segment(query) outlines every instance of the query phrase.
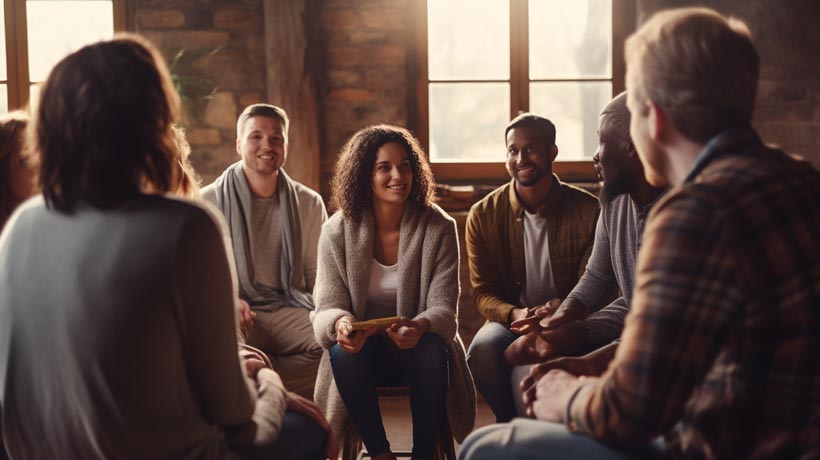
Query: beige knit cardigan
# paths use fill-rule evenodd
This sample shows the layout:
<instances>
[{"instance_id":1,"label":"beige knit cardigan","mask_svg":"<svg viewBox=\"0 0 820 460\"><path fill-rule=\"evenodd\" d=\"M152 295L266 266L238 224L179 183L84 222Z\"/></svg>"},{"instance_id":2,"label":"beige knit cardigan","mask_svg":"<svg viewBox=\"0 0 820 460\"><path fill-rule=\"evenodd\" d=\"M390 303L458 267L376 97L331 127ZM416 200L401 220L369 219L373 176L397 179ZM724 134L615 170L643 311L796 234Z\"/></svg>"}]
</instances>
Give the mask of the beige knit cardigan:
<instances>
[{"instance_id":1,"label":"beige knit cardigan","mask_svg":"<svg viewBox=\"0 0 820 460\"><path fill-rule=\"evenodd\" d=\"M430 320L430 332L438 334L446 340L449 359L449 379L447 409L451 429L456 440L461 442L473 428L475 419L476 397L472 377L466 364L464 348L457 331L457 305L460 291L459 278L459 251L455 221L436 205L422 207L408 202L401 221L398 263L397 314L411 318ZM316 341L326 350L336 344L335 323L341 317L350 313L357 319L364 318L374 243L375 224L372 212L365 212L360 222L353 222L337 212L323 225L319 243L317 276L314 294L316 310L311 314ZM314 396L314 400L323 411L337 436L341 438L347 419L347 413L336 387L330 363L329 352L325 351L319 367Z\"/></svg>"}]
</instances>

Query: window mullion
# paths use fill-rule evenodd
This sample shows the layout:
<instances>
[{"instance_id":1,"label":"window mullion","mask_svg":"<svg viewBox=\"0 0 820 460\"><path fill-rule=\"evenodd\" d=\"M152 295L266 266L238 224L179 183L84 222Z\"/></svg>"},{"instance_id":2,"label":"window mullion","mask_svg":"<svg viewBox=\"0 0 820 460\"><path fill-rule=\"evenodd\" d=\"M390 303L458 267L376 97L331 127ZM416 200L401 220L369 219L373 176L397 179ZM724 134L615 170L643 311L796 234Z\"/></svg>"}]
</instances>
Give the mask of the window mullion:
<instances>
[{"instance_id":1,"label":"window mullion","mask_svg":"<svg viewBox=\"0 0 820 460\"><path fill-rule=\"evenodd\" d=\"M612 77L612 84L613 96L625 90L625 75L626 71L624 51L624 44L627 37L636 29L635 17L636 7L635 0L613 0L612 29L613 34Z\"/></svg>"},{"instance_id":2,"label":"window mullion","mask_svg":"<svg viewBox=\"0 0 820 460\"><path fill-rule=\"evenodd\" d=\"M126 7L125 0L112 0L113 22L113 28L115 33L120 32L126 32L128 29L128 25Z\"/></svg>"},{"instance_id":3,"label":"window mullion","mask_svg":"<svg viewBox=\"0 0 820 460\"><path fill-rule=\"evenodd\" d=\"M9 110L13 110L19 106L18 83L18 79L16 70L17 66L17 58L16 31L15 26L16 22L15 13L15 1L4 1L4 8L5 34L6 45L7 91Z\"/></svg>"},{"instance_id":4,"label":"window mullion","mask_svg":"<svg viewBox=\"0 0 820 460\"><path fill-rule=\"evenodd\" d=\"M409 127L414 131L425 152L429 155L430 151L429 126L429 87L428 56L428 35L427 0L418 0L410 2L414 18L412 30L412 44L414 57L412 73L414 80L413 91L408 93L408 106L414 112L410 119L415 121L415 125Z\"/></svg>"},{"instance_id":5,"label":"window mullion","mask_svg":"<svg viewBox=\"0 0 820 460\"><path fill-rule=\"evenodd\" d=\"M29 82L27 29L26 0L10 0L5 2L7 17L7 50L13 50L9 54L9 106L10 110L23 108L29 99ZM11 5L12 12L8 12Z\"/></svg>"},{"instance_id":6,"label":"window mullion","mask_svg":"<svg viewBox=\"0 0 820 460\"><path fill-rule=\"evenodd\" d=\"M529 43L528 36L528 0L510 0L510 114L510 118L515 117L519 112L529 110L529 52L528 47Z\"/></svg>"}]
</instances>

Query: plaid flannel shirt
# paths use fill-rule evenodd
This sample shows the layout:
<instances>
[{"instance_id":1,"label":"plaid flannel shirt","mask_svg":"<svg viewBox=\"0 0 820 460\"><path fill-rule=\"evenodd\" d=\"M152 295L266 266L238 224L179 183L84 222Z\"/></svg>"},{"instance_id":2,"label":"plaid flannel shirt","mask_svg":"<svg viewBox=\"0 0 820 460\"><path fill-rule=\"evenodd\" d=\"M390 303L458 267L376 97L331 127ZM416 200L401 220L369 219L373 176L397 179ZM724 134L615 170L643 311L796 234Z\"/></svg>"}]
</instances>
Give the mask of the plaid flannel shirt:
<instances>
[{"instance_id":1,"label":"plaid flannel shirt","mask_svg":"<svg viewBox=\"0 0 820 460\"><path fill-rule=\"evenodd\" d=\"M612 444L637 444L665 433L672 451L685 458L820 458L820 174L809 165L763 145L750 126L725 131L707 145L684 184L672 189L652 212L639 256L633 302L615 359L603 376L582 388L567 408L569 428Z\"/></svg>"}]
</instances>

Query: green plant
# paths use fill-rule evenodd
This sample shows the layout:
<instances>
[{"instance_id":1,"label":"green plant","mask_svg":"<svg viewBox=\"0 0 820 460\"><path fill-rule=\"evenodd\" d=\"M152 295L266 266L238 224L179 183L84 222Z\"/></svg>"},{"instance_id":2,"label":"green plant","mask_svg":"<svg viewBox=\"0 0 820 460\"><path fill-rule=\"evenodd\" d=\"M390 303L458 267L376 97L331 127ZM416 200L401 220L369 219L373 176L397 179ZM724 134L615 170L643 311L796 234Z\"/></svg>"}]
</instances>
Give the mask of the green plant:
<instances>
[{"instance_id":1,"label":"green plant","mask_svg":"<svg viewBox=\"0 0 820 460\"><path fill-rule=\"evenodd\" d=\"M188 126L199 122L209 99L216 92L217 88L213 83L212 79L194 70L193 63L205 57L211 56L221 51L223 47L206 45L190 50L183 48L179 49L175 54L169 65L171 77L182 103L183 115L182 124Z\"/></svg>"}]
</instances>

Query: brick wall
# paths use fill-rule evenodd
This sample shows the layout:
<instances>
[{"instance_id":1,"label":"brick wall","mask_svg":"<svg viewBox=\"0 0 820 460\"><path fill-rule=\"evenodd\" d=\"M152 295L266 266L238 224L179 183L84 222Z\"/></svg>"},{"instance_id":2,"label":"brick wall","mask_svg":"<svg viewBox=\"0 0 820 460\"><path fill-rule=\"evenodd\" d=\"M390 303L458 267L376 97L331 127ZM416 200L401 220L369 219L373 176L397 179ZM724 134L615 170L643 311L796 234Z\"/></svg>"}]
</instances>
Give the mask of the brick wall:
<instances>
[{"instance_id":1,"label":"brick wall","mask_svg":"<svg viewBox=\"0 0 820 460\"><path fill-rule=\"evenodd\" d=\"M235 152L235 125L237 116L244 106L266 99L266 78L262 0L135 0L130 5L133 28L156 43L170 64L181 49L186 53L178 66L171 71L188 80L187 87L194 90L190 96L197 101L187 103L187 115L184 122L193 153L192 160L205 185L209 183L228 165L237 159Z\"/></svg>"},{"instance_id":2,"label":"brick wall","mask_svg":"<svg viewBox=\"0 0 820 460\"><path fill-rule=\"evenodd\" d=\"M325 55L320 98L323 105L323 150L321 172L322 194L328 196L328 185L337 154L347 139L358 130L371 124L384 123L406 126L408 121L407 95L408 91L408 36L410 27L405 0L327 0L320 2L319 28L321 32L321 49Z\"/></svg>"}]
</instances>

